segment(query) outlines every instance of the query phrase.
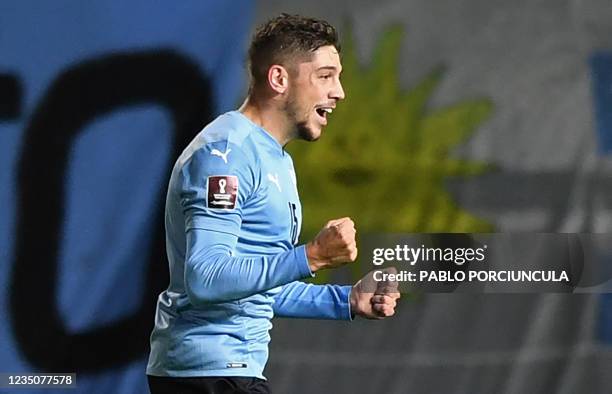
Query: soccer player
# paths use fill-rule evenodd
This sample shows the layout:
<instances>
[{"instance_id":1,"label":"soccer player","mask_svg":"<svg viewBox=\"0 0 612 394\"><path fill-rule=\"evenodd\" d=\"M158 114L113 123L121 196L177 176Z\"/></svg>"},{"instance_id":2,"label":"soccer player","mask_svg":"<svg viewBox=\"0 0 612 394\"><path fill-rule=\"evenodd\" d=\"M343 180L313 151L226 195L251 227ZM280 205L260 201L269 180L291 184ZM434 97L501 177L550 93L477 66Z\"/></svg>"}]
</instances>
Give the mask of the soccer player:
<instances>
[{"instance_id":1,"label":"soccer player","mask_svg":"<svg viewBox=\"0 0 612 394\"><path fill-rule=\"evenodd\" d=\"M301 209L292 159L283 147L293 139L318 140L329 115L345 95L340 80L341 66L336 30L325 21L283 14L263 25L255 33L249 52L250 87L248 97L240 109L221 115L203 129L177 160L170 179L165 218L170 275L170 286L159 296L147 370L151 393L269 393L269 387L262 373L268 357L269 330L273 316L351 320L355 315L378 320L393 315L399 292L395 291L376 292L359 282L354 286L305 284L301 279L313 277L317 271L337 267L356 260L355 224L349 217L329 221L314 239L304 245L297 246L301 223Z\"/></svg>"}]
</instances>

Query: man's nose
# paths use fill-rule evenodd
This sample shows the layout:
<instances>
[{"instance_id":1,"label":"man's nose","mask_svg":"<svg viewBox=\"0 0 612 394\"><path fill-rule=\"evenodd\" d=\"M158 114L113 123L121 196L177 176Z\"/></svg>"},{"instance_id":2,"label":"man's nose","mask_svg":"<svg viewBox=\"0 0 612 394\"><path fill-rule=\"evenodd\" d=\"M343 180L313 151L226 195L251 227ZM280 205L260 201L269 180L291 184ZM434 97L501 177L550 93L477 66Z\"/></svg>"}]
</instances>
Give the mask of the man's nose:
<instances>
[{"instance_id":1,"label":"man's nose","mask_svg":"<svg viewBox=\"0 0 612 394\"><path fill-rule=\"evenodd\" d=\"M331 93L330 95L332 99L341 100L345 98L345 93L343 89L342 85L340 81L338 81Z\"/></svg>"}]
</instances>

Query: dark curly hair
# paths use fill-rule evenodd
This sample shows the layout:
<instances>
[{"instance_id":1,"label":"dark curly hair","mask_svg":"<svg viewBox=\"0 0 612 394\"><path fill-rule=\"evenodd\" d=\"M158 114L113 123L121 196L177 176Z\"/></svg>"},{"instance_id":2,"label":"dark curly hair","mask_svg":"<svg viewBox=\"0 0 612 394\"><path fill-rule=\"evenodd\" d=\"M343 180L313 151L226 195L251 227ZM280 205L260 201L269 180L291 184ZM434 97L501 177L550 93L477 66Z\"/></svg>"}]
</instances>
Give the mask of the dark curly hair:
<instances>
[{"instance_id":1,"label":"dark curly hair","mask_svg":"<svg viewBox=\"0 0 612 394\"><path fill-rule=\"evenodd\" d=\"M291 62L295 59L306 59L320 47L332 45L340 52L340 46L338 40L338 35L334 27L326 21L297 15L290 15L284 13L262 25L256 30L252 39L248 54L248 66L251 79L250 91L266 80L269 67L274 64L280 64L288 68L292 73Z\"/></svg>"}]
</instances>

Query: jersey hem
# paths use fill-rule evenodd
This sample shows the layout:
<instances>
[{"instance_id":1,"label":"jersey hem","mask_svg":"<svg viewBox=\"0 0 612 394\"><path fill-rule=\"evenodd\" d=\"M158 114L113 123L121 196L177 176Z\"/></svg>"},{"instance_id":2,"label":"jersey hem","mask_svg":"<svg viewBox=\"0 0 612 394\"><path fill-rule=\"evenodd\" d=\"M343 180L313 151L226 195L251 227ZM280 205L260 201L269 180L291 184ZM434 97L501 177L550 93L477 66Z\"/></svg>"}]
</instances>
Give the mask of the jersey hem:
<instances>
[{"instance_id":1,"label":"jersey hem","mask_svg":"<svg viewBox=\"0 0 612 394\"><path fill-rule=\"evenodd\" d=\"M151 376L166 377L242 377L257 378L267 380L263 375L263 374L248 368L225 369L205 370L172 371L162 370L163 371L146 369L146 374Z\"/></svg>"}]
</instances>

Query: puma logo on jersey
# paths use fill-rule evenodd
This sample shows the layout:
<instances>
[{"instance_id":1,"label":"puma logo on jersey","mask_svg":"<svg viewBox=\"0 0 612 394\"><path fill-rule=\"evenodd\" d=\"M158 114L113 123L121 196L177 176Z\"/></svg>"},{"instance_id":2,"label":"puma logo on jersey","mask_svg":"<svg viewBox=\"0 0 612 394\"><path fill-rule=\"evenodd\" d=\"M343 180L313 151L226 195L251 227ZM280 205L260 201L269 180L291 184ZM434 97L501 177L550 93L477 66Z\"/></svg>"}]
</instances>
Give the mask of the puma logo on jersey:
<instances>
[{"instance_id":1,"label":"puma logo on jersey","mask_svg":"<svg viewBox=\"0 0 612 394\"><path fill-rule=\"evenodd\" d=\"M268 180L275 184L280 192L282 191L278 177L278 174L276 173L275 172L274 176L270 173L268 173L267 176Z\"/></svg>"},{"instance_id":2,"label":"puma logo on jersey","mask_svg":"<svg viewBox=\"0 0 612 394\"><path fill-rule=\"evenodd\" d=\"M216 149L212 149L211 154L212 155L221 157L226 164L228 163L227 158L228 155L231 151L231 149L227 149L227 151L226 152L222 152L219 150L215 148Z\"/></svg>"}]
</instances>

